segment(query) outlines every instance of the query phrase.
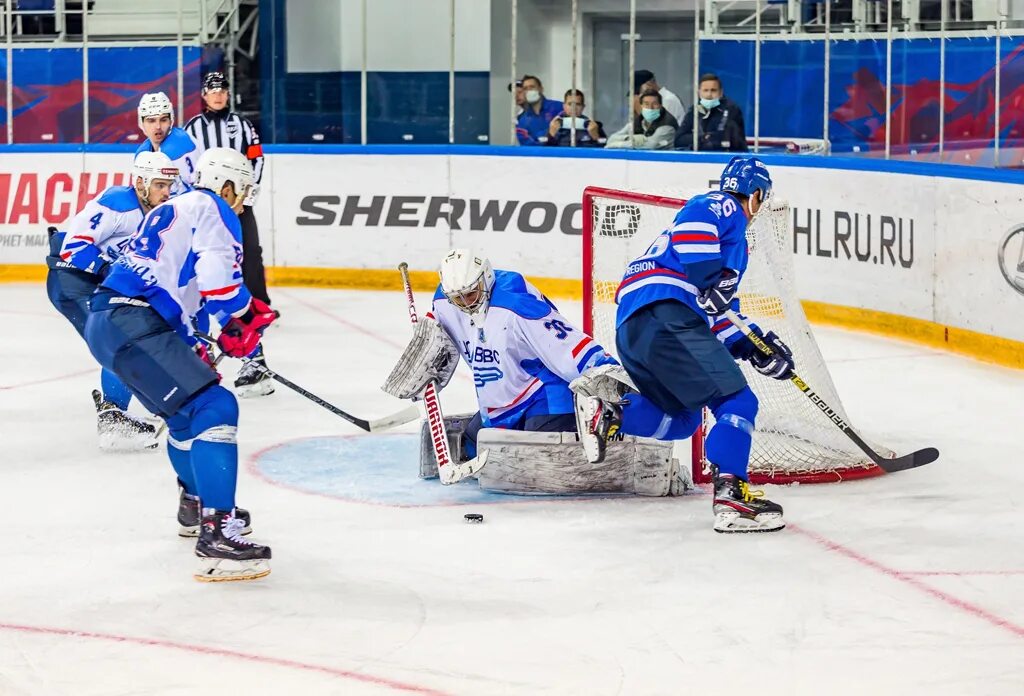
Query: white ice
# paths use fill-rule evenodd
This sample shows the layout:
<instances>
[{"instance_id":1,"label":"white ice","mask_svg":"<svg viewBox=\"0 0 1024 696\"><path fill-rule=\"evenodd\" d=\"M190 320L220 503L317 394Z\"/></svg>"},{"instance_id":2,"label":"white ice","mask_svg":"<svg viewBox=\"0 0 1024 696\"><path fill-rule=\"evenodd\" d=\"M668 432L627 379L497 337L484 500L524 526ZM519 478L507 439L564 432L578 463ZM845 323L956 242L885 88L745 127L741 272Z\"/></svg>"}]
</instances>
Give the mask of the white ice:
<instances>
[{"instance_id":1,"label":"white ice","mask_svg":"<svg viewBox=\"0 0 1024 696\"><path fill-rule=\"evenodd\" d=\"M193 581L192 543L176 537L174 476L163 452L115 455L97 452L91 399L99 375L85 346L49 304L41 285L0 285L0 492L0 694L383 694L387 693L644 695L649 694L1024 694L1024 568L1021 452L1024 374L909 344L826 328L815 330L848 412L860 429L901 453L932 444L943 452L939 461L923 469L861 482L767 489L784 506L791 527L778 534L725 536L712 532L707 492L678 499L554 500L511 504L399 508L302 493L253 476L251 458L269 445L313 436L356 435L357 429L289 391L241 403L239 503L252 510L256 539L273 545L272 575L258 582L209 585ZM267 336L268 359L282 374L359 415L381 416L401 407L378 388L410 331L401 294L276 288L272 294L284 317ZM472 407L471 383L461 378L443 396L451 412ZM482 526L463 523L467 510L486 514ZM226 366L225 382L232 380L237 363ZM571 317L580 306L562 302Z\"/></svg>"}]
</instances>

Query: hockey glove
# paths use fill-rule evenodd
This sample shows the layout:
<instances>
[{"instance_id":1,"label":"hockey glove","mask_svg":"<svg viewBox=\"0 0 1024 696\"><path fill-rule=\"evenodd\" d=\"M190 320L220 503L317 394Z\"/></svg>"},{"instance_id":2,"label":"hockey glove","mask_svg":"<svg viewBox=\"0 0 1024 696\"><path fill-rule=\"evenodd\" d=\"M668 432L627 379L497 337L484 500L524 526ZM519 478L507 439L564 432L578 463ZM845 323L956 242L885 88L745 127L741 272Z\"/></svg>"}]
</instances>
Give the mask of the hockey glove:
<instances>
[{"instance_id":1,"label":"hockey glove","mask_svg":"<svg viewBox=\"0 0 1024 696\"><path fill-rule=\"evenodd\" d=\"M774 332L770 332L761 339L772 351L772 355L767 355L758 348L751 352L747 359L757 372L777 380L787 380L791 378L795 366L792 351Z\"/></svg>"},{"instance_id":2,"label":"hockey glove","mask_svg":"<svg viewBox=\"0 0 1024 696\"><path fill-rule=\"evenodd\" d=\"M697 305L712 317L720 315L730 308L738 288L739 277L737 272L731 269L724 269L719 278L715 283L701 292L697 297Z\"/></svg>"},{"instance_id":3,"label":"hockey glove","mask_svg":"<svg viewBox=\"0 0 1024 696\"><path fill-rule=\"evenodd\" d=\"M279 316L277 312L257 298L252 298L251 302L244 314L238 317L233 317L224 327L217 340L219 346L223 352L232 357L241 358L247 356L252 353L260 342L264 330Z\"/></svg>"},{"instance_id":4,"label":"hockey glove","mask_svg":"<svg viewBox=\"0 0 1024 696\"><path fill-rule=\"evenodd\" d=\"M199 358L211 368L217 375L218 382L222 380L222 376L218 371L217 366L207 346L204 342L200 341L193 346L193 348Z\"/></svg>"},{"instance_id":5,"label":"hockey glove","mask_svg":"<svg viewBox=\"0 0 1024 696\"><path fill-rule=\"evenodd\" d=\"M431 317L425 317L416 324L413 337L382 387L384 392L401 399L417 399L430 382L435 382L439 390L448 384L459 362L459 351L441 324Z\"/></svg>"}]
</instances>

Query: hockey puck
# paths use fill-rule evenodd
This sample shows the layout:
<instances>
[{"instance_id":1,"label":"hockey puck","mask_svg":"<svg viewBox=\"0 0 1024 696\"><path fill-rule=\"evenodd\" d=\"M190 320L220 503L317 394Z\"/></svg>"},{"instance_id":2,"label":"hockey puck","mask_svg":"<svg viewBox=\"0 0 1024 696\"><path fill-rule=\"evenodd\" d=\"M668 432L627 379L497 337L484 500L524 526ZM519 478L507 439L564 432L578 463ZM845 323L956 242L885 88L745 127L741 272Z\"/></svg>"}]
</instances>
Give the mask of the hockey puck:
<instances>
[{"instance_id":1,"label":"hockey puck","mask_svg":"<svg viewBox=\"0 0 1024 696\"><path fill-rule=\"evenodd\" d=\"M468 513L464 515L464 521L471 523L482 523L484 519L483 515L478 513Z\"/></svg>"}]
</instances>

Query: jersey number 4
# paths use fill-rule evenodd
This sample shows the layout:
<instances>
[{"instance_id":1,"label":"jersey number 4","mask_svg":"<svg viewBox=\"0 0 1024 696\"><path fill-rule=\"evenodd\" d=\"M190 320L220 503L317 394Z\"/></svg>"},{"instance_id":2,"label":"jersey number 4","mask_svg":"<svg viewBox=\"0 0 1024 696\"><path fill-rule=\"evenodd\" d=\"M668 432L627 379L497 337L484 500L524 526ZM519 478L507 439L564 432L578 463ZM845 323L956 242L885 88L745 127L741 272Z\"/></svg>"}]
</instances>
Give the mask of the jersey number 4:
<instances>
[{"instance_id":1,"label":"jersey number 4","mask_svg":"<svg viewBox=\"0 0 1024 696\"><path fill-rule=\"evenodd\" d=\"M158 260L160 251L164 243L163 234L171 228L176 216L175 209L171 206L162 206L154 211L143 227L132 240L129 248L131 253L135 256L151 260Z\"/></svg>"}]
</instances>

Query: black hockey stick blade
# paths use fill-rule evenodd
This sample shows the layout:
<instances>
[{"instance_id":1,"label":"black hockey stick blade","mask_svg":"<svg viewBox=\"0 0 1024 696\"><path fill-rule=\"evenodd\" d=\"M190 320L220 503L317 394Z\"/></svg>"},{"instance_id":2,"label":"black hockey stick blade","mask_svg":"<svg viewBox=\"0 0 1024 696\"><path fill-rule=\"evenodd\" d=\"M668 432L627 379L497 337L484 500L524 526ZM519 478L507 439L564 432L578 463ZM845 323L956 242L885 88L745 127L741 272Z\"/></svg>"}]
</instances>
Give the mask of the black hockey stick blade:
<instances>
[{"instance_id":1,"label":"black hockey stick blade","mask_svg":"<svg viewBox=\"0 0 1024 696\"><path fill-rule=\"evenodd\" d=\"M939 456L939 452L936 448L928 447L906 455L892 459L880 459L875 462L879 467L888 473L892 473L915 468L926 465L937 460Z\"/></svg>"}]
</instances>

